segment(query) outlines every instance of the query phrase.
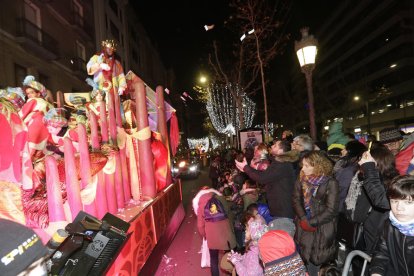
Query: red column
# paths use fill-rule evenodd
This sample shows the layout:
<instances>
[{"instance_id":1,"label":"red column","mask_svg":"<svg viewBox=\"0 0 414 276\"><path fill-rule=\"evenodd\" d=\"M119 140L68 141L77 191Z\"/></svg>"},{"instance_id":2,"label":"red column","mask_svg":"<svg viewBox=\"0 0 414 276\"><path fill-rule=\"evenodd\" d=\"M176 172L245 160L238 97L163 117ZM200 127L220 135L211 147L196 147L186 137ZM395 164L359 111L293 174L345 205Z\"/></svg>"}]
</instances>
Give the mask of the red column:
<instances>
[{"instance_id":1,"label":"red column","mask_svg":"<svg viewBox=\"0 0 414 276\"><path fill-rule=\"evenodd\" d=\"M167 165L168 163L167 172L167 176L166 181L167 185L171 184L172 180L171 175L171 168L170 151L168 135L167 123L165 111L164 92L164 90L162 86L157 86L156 90L157 98L158 111L157 114L157 125L158 131L161 135L163 144L164 144L168 151L168 158Z\"/></svg>"},{"instance_id":2,"label":"red column","mask_svg":"<svg viewBox=\"0 0 414 276\"><path fill-rule=\"evenodd\" d=\"M138 139L139 161L140 169L140 178L142 189L142 194L144 198L147 197L154 198L156 195L156 188L154 172L153 161L153 157L151 149L151 132L149 128L147 107L146 104L146 94L145 87L143 82L137 82L133 84L134 86L134 90L136 94L136 115L137 119Z\"/></svg>"}]
</instances>

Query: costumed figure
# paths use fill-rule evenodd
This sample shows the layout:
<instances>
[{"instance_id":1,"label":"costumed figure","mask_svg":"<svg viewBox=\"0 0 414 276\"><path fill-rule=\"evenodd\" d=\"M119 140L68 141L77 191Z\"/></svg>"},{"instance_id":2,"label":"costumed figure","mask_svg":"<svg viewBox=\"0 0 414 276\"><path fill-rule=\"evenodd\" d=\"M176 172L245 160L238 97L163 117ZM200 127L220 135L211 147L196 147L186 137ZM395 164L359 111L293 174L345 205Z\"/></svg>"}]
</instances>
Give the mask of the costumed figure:
<instances>
[{"instance_id":1,"label":"costumed figure","mask_svg":"<svg viewBox=\"0 0 414 276\"><path fill-rule=\"evenodd\" d=\"M91 58L87 64L87 71L89 75L93 75L93 81L98 85L98 90L110 91L111 88L117 91L119 95L123 95L124 92L127 87L126 81L122 65L115 57L114 53L116 50L116 43L112 40L106 40L101 43L102 48L101 52L91 57Z\"/></svg>"},{"instance_id":2,"label":"costumed figure","mask_svg":"<svg viewBox=\"0 0 414 276\"><path fill-rule=\"evenodd\" d=\"M87 78L85 81L91 86L92 86L93 90L91 92L91 97L92 101L86 104L87 109L90 110L99 118L100 114L100 104L103 100L105 95L105 90L99 90L98 86L91 78Z\"/></svg>"},{"instance_id":3,"label":"costumed figure","mask_svg":"<svg viewBox=\"0 0 414 276\"><path fill-rule=\"evenodd\" d=\"M28 128L28 137L30 156L33 162L42 157L42 153L46 146L48 135L48 131L43 122L43 117L53 106L43 98L46 96L46 88L40 83L36 81L34 77L29 75L23 80L23 88L28 98L27 102L23 106L19 113L20 116Z\"/></svg>"},{"instance_id":4,"label":"costumed figure","mask_svg":"<svg viewBox=\"0 0 414 276\"><path fill-rule=\"evenodd\" d=\"M25 97L21 88L13 88L9 87L4 90L0 90L0 128L2 133L0 143L0 218L4 218L24 224L25 222L21 200L21 194L20 187L22 186L27 189L32 188L32 167L27 140L27 128L18 114L18 112L24 104Z\"/></svg>"}]
</instances>

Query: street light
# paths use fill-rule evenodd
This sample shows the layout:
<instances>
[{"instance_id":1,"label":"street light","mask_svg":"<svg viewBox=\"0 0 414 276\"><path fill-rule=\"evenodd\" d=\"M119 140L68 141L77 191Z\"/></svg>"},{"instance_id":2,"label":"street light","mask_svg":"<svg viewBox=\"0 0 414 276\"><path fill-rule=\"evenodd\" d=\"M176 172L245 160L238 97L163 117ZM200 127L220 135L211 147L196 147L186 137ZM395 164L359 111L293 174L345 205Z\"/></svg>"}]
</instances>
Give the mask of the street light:
<instances>
[{"instance_id":1,"label":"street light","mask_svg":"<svg viewBox=\"0 0 414 276\"><path fill-rule=\"evenodd\" d=\"M309 28L305 27L300 30L302 34L302 39L299 41L295 41L295 48L301 68L302 72L304 73L306 78L309 107L310 132L312 139L316 140L317 137L316 132L314 102L312 83L312 72L315 66L315 61L317 53L317 40L313 36L308 34Z\"/></svg>"}]
</instances>

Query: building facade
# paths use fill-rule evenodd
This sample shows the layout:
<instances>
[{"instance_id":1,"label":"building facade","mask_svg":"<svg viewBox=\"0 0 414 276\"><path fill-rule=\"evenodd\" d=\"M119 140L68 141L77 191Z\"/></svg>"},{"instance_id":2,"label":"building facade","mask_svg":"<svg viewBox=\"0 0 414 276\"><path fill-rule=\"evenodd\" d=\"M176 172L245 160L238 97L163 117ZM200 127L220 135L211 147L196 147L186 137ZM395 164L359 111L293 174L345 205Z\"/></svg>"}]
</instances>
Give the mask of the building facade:
<instances>
[{"instance_id":1,"label":"building facade","mask_svg":"<svg viewBox=\"0 0 414 276\"><path fill-rule=\"evenodd\" d=\"M317 98L317 108L320 127L334 120L343 120L344 127L348 131L364 133L368 132L375 133L382 128L394 126L402 128L414 126L414 2L409 0L387 0L383 1L367 0L353 0L351 1L342 1L340 6L315 34L319 41L318 55L314 75L314 92Z\"/></svg>"}]
</instances>

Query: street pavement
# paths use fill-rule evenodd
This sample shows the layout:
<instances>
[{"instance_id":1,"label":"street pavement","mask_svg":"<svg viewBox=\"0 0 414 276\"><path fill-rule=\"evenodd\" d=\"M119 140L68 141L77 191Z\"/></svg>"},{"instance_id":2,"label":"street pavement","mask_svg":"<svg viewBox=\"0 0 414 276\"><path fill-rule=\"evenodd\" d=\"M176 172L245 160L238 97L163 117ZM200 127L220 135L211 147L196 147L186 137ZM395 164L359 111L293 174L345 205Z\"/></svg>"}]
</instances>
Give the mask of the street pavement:
<instances>
[{"instance_id":1,"label":"street pavement","mask_svg":"<svg viewBox=\"0 0 414 276\"><path fill-rule=\"evenodd\" d=\"M195 275L199 276L210 275L210 268L201 268L201 254L198 253L201 247L202 239L198 233L196 217L192 209L191 202L194 197L201 187L206 185L210 185L210 181L208 177L208 168L204 168L197 179L183 179L182 184L183 204L186 211L185 217L176 235L169 248L165 254L155 275L157 276L172 275L186 276L189 275Z\"/></svg>"}]
</instances>

